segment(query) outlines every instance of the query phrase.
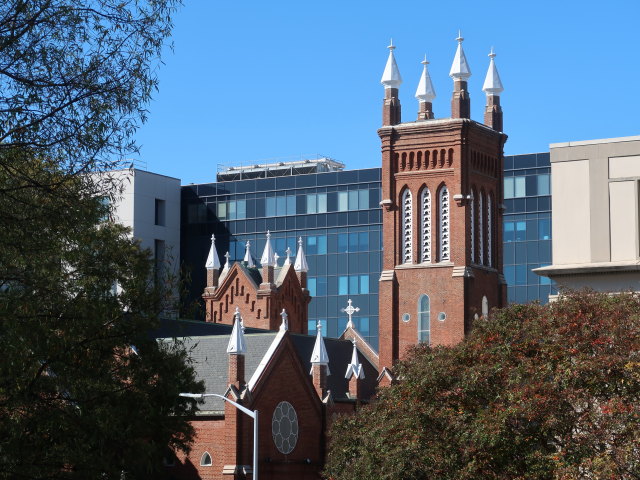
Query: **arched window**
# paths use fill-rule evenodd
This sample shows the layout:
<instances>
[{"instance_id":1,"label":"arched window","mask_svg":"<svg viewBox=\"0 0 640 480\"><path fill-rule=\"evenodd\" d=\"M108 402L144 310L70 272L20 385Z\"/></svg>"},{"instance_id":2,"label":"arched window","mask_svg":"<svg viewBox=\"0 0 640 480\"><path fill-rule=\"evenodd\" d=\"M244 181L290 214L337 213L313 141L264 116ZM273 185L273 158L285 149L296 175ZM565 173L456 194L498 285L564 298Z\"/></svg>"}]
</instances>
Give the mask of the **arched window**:
<instances>
[{"instance_id":1,"label":"arched window","mask_svg":"<svg viewBox=\"0 0 640 480\"><path fill-rule=\"evenodd\" d=\"M488 266L493 267L493 257L492 253L493 248L492 237L492 202L492 196L490 193L487 199L487 262Z\"/></svg>"},{"instance_id":2,"label":"arched window","mask_svg":"<svg viewBox=\"0 0 640 480\"><path fill-rule=\"evenodd\" d=\"M483 191L480 194L478 204L478 227L479 239L478 246L479 260L478 262L480 265L484 264L484 223L483 218L484 214L485 194Z\"/></svg>"},{"instance_id":3,"label":"arched window","mask_svg":"<svg viewBox=\"0 0 640 480\"><path fill-rule=\"evenodd\" d=\"M208 452L204 452L201 458L200 463L201 466L211 466L212 464L212 459L209 453Z\"/></svg>"},{"instance_id":4,"label":"arched window","mask_svg":"<svg viewBox=\"0 0 640 480\"><path fill-rule=\"evenodd\" d=\"M476 212L477 204L476 206L477 196L474 189L472 187L471 192L470 219L470 240L471 260L474 264L477 261L476 256L475 242L476 242Z\"/></svg>"},{"instance_id":5,"label":"arched window","mask_svg":"<svg viewBox=\"0 0 640 480\"><path fill-rule=\"evenodd\" d=\"M430 344L430 300L428 295L424 294L419 297L418 306L418 342L423 343Z\"/></svg>"},{"instance_id":6,"label":"arched window","mask_svg":"<svg viewBox=\"0 0 640 480\"><path fill-rule=\"evenodd\" d=\"M402 196L402 224L403 228L402 232L403 244L403 263L412 263L412 198L410 190L406 189Z\"/></svg>"},{"instance_id":7,"label":"arched window","mask_svg":"<svg viewBox=\"0 0 640 480\"><path fill-rule=\"evenodd\" d=\"M426 187L422 190L421 199L421 262L431 262L431 197L429 189Z\"/></svg>"},{"instance_id":8,"label":"arched window","mask_svg":"<svg viewBox=\"0 0 640 480\"><path fill-rule=\"evenodd\" d=\"M449 195L447 187L443 185L440 190L438 201L439 231L439 253L438 257L439 261L450 261L450 212Z\"/></svg>"}]
</instances>

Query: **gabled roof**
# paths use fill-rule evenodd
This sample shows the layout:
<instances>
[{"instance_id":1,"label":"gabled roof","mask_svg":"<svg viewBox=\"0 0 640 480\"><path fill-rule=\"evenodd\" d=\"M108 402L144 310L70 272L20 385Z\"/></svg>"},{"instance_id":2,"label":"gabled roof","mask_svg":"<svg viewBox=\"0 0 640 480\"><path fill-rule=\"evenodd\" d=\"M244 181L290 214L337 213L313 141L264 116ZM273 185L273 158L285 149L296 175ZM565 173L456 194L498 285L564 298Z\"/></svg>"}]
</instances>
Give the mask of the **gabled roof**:
<instances>
[{"instance_id":1,"label":"gabled roof","mask_svg":"<svg viewBox=\"0 0 640 480\"><path fill-rule=\"evenodd\" d=\"M183 341L192 359L197 379L205 381L205 392L224 395L228 386L228 360L227 347L232 330L232 325L216 324L195 321L165 320L153 336L161 341L170 342L177 338ZM310 360L316 339L313 335L292 334L287 331L270 331L253 328L246 328L244 334L246 344L245 363L245 379L255 385L258 379L253 377L258 370L258 378L279 350L282 339L286 336L291 341L303 371L309 372L311 368ZM337 373L327 377L327 388L331 390L334 401L348 400L349 384L343 373L351 361L353 345L351 341L328 338L323 338L330 361L328 366ZM361 361L365 376L362 385L363 398L369 398L375 394L377 371L363 354ZM200 407L202 414L224 414L224 400L208 396ZM311 375L307 379L311 383Z\"/></svg>"}]
</instances>

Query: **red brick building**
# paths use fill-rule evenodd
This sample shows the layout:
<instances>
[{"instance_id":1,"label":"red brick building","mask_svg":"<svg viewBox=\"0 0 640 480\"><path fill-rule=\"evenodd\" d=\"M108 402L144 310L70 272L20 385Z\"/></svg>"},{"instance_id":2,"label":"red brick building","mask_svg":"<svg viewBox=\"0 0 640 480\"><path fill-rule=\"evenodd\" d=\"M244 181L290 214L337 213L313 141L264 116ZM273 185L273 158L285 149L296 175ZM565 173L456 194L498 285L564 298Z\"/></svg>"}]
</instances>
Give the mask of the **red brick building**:
<instances>
[{"instance_id":1,"label":"red brick building","mask_svg":"<svg viewBox=\"0 0 640 480\"><path fill-rule=\"evenodd\" d=\"M198 377L205 382L206 392L221 395L259 413L258 432L258 466L260 479L318 479L324 460L327 428L336 414L353 412L361 402L369 402L377 386L394 382L393 367L411 345L421 342L450 345L462 340L478 316L506 303L506 287L502 272L502 171L504 136L499 95L503 88L491 54L489 70L483 89L487 95L484 124L471 120L467 79L471 74L462 46L462 38L458 38L458 47L450 75L454 81L450 118L435 119L431 102L436 95L425 62L418 89L419 110L417 121L402 123L398 89L402 81L392 49L381 81L385 88L382 128L378 131L382 144L383 269L379 283L380 351L376 353L349 323L341 339L322 339L320 324L317 337L307 335L307 309L310 297L305 280L308 268L301 242L293 265L288 251L284 265L279 266L268 235L259 269L254 263L248 242L243 262L221 266L213 238L207 262L207 286L203 295L208 322L173 322L165 340L180 336L190 350ZM252 477L253 420L220 397L205 398L198 416L191 420L198 434L191 455L169 459L165 472L173 479L236 479Z\"/></svg>"},{"instance_id":2,"label":"red brick building","mask_svg":"<svg viewBox=\"0 0 640 480\"><path fill-rule=\"evenodd\" d=\"M259 413L258 432L258 466L260 479L318 479L324 460L327 428L336 414L353 412L362 401L368 401L374 393L378 374L375 351L359 352L350 340L323 339L320 327L317 337L306 335L306 307L310 298L306 288L307 265L301 242L294 264L287 258L283 266L278 266L268 237L259 271L253 263L249 244L245 261L226 266L221 272L214 241L207 262L208 284L203 297L207 305L207 322L171 321L156 335L164 341L180 338L189 350L198 378L204 381L206 392L221 395ZM232 479L251 478L253 446L253 419L218 397L206 397L200 407L200 413L191 421L196 430L196 440L190 455L167 459L165 471L169 479ZM292 316L289 311L299 312Z\"/></svg>"}]
</instances>

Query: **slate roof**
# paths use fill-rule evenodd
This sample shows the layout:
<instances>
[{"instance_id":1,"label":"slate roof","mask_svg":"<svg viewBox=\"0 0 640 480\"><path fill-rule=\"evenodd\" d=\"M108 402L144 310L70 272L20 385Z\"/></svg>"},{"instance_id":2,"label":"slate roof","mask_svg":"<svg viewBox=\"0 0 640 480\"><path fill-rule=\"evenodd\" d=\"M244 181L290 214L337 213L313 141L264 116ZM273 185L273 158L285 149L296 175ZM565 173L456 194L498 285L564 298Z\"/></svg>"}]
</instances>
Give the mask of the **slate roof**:
<instances>
[{"instance_id":1,"label":"slate roof","mask_svg":"<svg viewBox=\"0 0 640 480\"><path fill-rule=\"evenodd\" d=\"M189 351L197 377L205 382L205 392L223 395L228 389L228 355L226 351L232 329L231 325L216 324L199 321L177 320L164 320L158 330L153 332L153 336L164 341L171 341L175 338L180 338ZM330 362L329 367L332 374L327 377L327 387L332 393L334 401L347 400L348 380L344 378L347 367L351 360L353 345L351 341L328 338L324 338ZM246 327L245 336L247 351L245 358L245 380L249 381L279 332ZM311 369L310 361L315 341L315 336L287 333L302 364L303 369L307 374ZM363 398L369 398L375 393L376 381L378 374L375 368L362 354L360 358L365 374L361 390ZM201 414L222 414L224 410L224 400L209 396L200 407Z\"/></svg>"}]
</instances>

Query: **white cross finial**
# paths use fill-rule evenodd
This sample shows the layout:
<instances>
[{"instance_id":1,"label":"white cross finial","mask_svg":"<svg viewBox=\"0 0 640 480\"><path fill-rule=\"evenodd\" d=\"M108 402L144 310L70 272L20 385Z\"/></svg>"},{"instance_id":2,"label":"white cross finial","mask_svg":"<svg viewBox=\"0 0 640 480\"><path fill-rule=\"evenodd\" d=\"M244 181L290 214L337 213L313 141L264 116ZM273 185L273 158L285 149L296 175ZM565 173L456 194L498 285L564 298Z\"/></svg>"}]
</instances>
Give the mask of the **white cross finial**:
<instances>
[{"instance_id":1,"label":"white cross finial","mask_svg":"<svg viewBox=\"0 0 640 480\"><path fill-rule=\"evenodd\" d=\"M317 332L321 332L322 330L322 325L321 321L318 321L316 325Z\"/></svg>"},{"instance_id":2,"label":"white cross finial","mask_svg":"<svg viewBox=\"0 0 640 480\"><path fill-rule=\"evenodd\" d=\"M346 308L342 308L341 311L347 313L347 314L349 318L347 325L347 327L355 328L355 327L352 321L352 315L360 311L360 307L353 307L351 299L348 299L348 305Z\"/></svg>"},{"instance_id":3,"label":"white cross finial","mask_svg":"<svg viewBox=\"0 0 640 480\"><path fill-rule=\"evenodd\" d=\"M212 234L211 239L212 243L216 242L215 241L215 236L216 235Z\"/></svg>"},{"instance_id":4,"label":"white cross finial","mask_svg":"<svg viewBox=\"0 0 640 480\"><path fill-rule=\"evenodd\" d=\"M427 65L430 63L427 61L427 57L425 53L424 58L425 59L421 62L423 65Z\"/></svg>"},{"instance_id":5,"label":"white cross finial","mask_svg":"<svg viewBox=\"0 0 640 480\"><path fill-rule=\"evenodd\" d=\"M458 37L456 39L459 43L463 43L461 42L465 39L462 37L461 30L459 30L458 33Z\"/></svg>"},{"instance_id":6,"label":"white cross finial","mask_svg":"<svg viewBox=\"0 0 640 480\"><path fill-rule=\"evenodd\" d=\"M287 247L286 251L285 249L286 257L286 261L285 259L284 265L288 265L291 264L290 255L291 255L291 251L290 247Z\"/></svg>"},{"instance_id":7,"label":"white cross finial","mask_svg":"<svg viewBox=\"0 0 640 480\"><path fill-rule=\"evenodd\" d=\"M391 37L390 41L390 45L387 48L391 50L394 50L396 48L393 44L393 40Z\"/></svg>"}]
</instances>

